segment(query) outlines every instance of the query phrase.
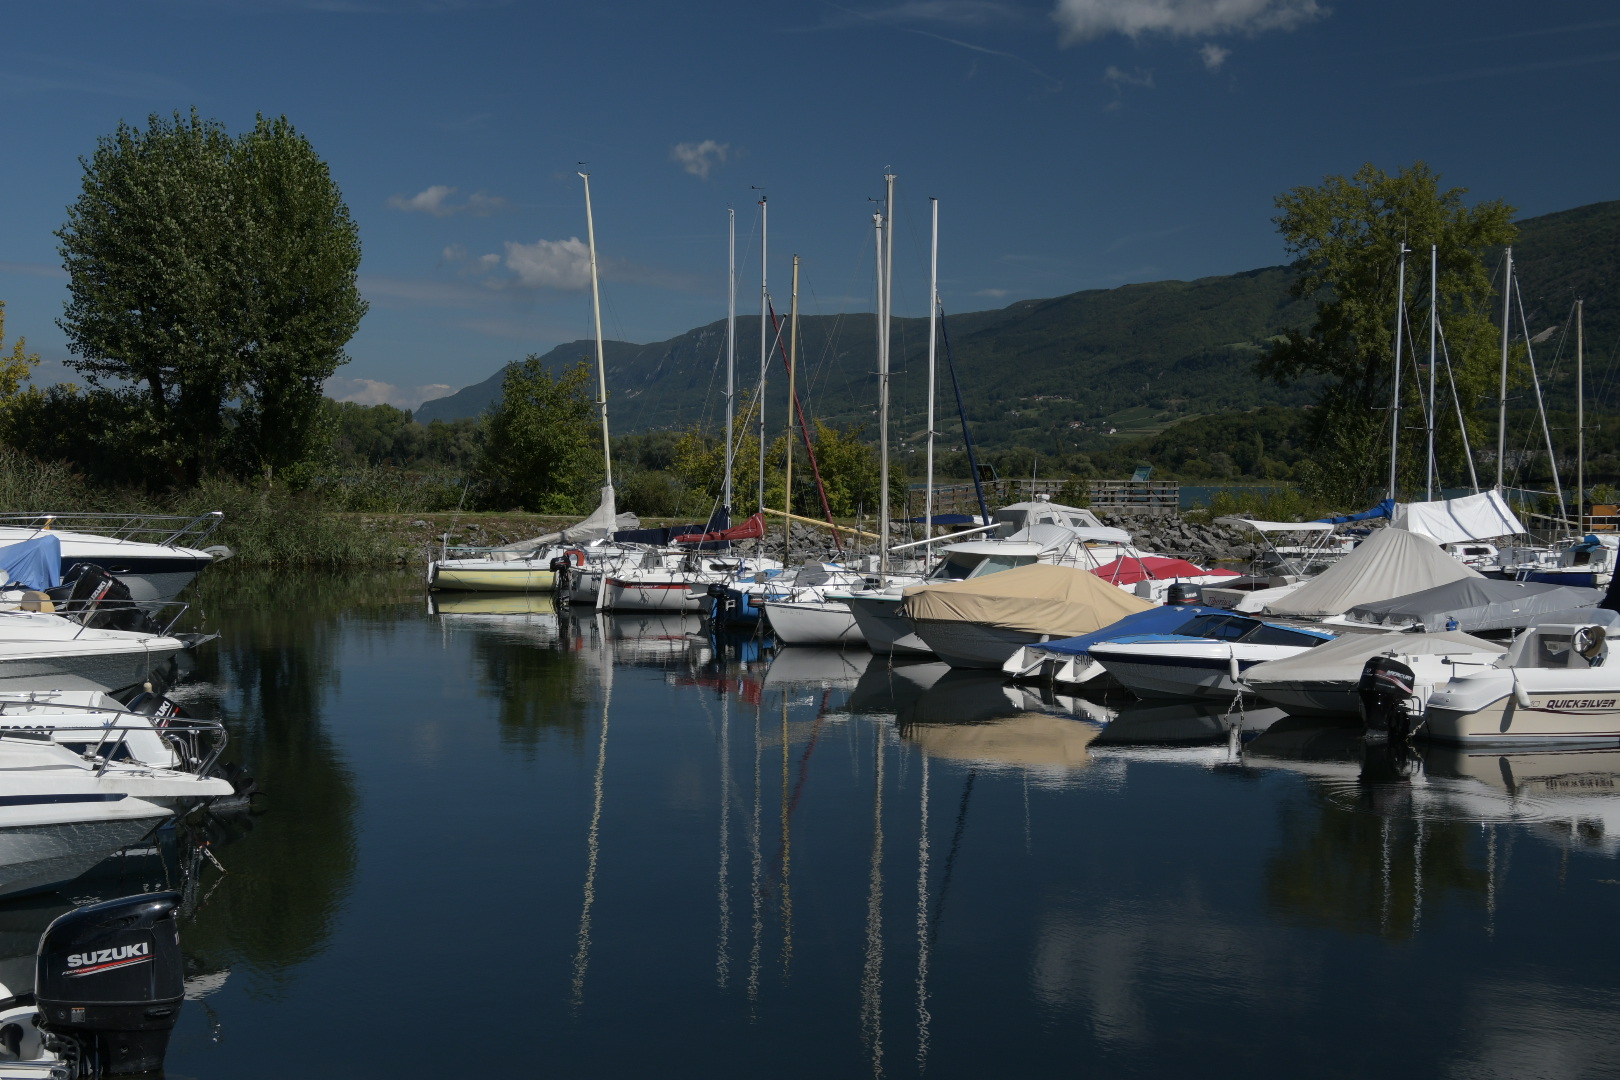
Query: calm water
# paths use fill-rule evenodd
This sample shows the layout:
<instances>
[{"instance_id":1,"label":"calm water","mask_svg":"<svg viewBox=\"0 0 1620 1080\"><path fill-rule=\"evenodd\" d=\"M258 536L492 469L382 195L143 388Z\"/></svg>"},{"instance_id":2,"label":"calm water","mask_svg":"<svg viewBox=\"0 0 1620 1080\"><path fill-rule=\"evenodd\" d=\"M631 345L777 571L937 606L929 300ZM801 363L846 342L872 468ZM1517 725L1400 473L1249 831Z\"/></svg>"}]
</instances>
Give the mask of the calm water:
<instances>
[{"instance_id":1,"label":"calm water","mask_svg":"<svg viewBox=\"0 0 1620 1080\"><path fill-rule=\"evenodd\" d=\"M893 668L860 653L714 651L692 623L491 612L487 600L432 615L414 579L220 577L203 580L197 615L224 637L199 655L182 696L231 719L233 748L269 793L258 814L215 823L213 850L227 874L202 863L184 943L202 998L188 1006L168 1056L170 1077L720 1076L1365 1076L1381 1072L1472 1077L1613 1075L1619 1069L1620 753L1391 760L1338 731L1262 715L1037 696L922 664Z\"/></svg>"}]
</instances>

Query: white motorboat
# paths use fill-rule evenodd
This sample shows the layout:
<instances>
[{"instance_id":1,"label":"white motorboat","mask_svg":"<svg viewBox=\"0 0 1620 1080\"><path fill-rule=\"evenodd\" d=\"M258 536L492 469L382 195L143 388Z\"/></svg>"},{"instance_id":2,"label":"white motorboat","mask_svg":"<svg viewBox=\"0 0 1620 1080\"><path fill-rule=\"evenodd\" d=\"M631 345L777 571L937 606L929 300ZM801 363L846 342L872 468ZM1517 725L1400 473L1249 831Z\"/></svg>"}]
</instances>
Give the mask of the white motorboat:
<instances>
[{"instance_id":1,"label":"white motorboat","mask_svg":"<svg viewBox=\"0 0 1620 1080\"><path fill-rule=\"evenodd\" d=\"M225 546L197 547L223 522L223 512L214 511L191 518L163 515L0 514L0 547L49 535L61 544L61 576L70 577L77 567L89 564L99 566L126 584L134 600L144 602L171 602L206 567L232 553ZM111 534L83 531L91 527Z\"/></svg>"},{"instance_id":2,"label":"white motorboat","mask_svg":"<svg viewBox=\"0 0 1620 1080\"><path fill-rule=\"evenodd\" d=\"M1352 720L1361 718L1361 703L1357 689L1366 661L1375 656L1394 657L1414 671L1414 693L1424 703L1436 684L1448 681L1454 672L1489 667L1504 654L1506 647L1456 631L1427 633L1348 634L1295 657L1258 664L1243 672L1243 686L1267 702L1295 716Z\"/></svg>"},{"instance_id":3,"label":"white motorboat","mask_svg":"<svg viewBox=\"0 0 1620 1080\"><path fill-rule=\"evenodd\" d=\"M1262 663L1298 655L1333 639L1329 633L1286 626L1229 613L1198 615L1174 633L1133 635L1096 643L1089 648L1089 655L1124 686L1143 698L1206 698L1229 700L1242 690L1241 671Z\"/></svg>"},{"instance_id":4,"label":"white motorboat","mask_svg":"<svg viewBox=\"0 0 1620 1080\"><path fill-rule=\"evenodd\" d=\"M79 679L114 691L147 682L156 668L188 646L183 639L166 635L92 628L55 614L23 611L0 611L0 688L10 685L48 686L60 678Z\"/></svg>"},{"instance_id":5,"label":"white motorboat","mask_svg":"<svg viewBox=\"0 0 1620 1080\"><path fill-rule=\"evenodd\" d=\"M1222 613L1222 609L1202 606L1174 604L1158 606L1128 616L1091 634L1028 645L1016 650L1003 666L1002 672L1013 679L1048 681L1061 685L1091 685L1099 687L1114 684L1101 664L1090 655L1090 646L1131 635L1177 633L1198 615Z\"/></svg>"}]
</instances>

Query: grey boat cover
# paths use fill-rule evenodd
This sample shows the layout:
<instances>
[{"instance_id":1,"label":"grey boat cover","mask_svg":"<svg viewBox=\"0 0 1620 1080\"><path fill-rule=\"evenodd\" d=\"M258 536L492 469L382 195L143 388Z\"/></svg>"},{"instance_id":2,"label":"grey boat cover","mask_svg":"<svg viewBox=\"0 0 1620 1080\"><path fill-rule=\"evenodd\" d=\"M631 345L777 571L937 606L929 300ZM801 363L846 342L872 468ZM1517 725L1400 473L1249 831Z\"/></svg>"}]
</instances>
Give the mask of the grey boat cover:
<instances>
[{"instance_id":1,"label":"grey boat cover","mask_svg":"<svg viewBox=\"0 0 1620 1080\"><path fill-rule=\"evenodd\" d=\"M1328 570L1266 606L1272 615L1324 617L1341 614L1357 606L1405 596L1459 580L1481 580L1483 576L1446 553L1433 541L1403 529L1381 528Z\"/></svg>"},{"instance_id":2,"label":"grey boat cover","mask_svg":"<svg viewBox=\"0 0 1620 1080\"><path fill-rule=\"evenodd\" d=\"M1545 612L1532 616L1525 625L1529 627L1544 625L1600 625L1611 631L1620 630L1620 612L1603 608L1584 607Z\"/></svg>"},{"instance_id":3,"label":"grey boat cover","mask_svg":"<svg viewBox=\"0 0 1620 1080\"><path fill-rule=\"evenodd\" d=\"M1357 605L1346 613L1351 620L1396 628L1421 624L1433 630L1444 629L1449 618L1456 618L1459 631L1474 632L1524 627L1533 616L1552 611L1593 607L1605 596L1604 590L1552 584L1474 578L1461 580L1389 600Z\"/></svg>"},{"instance_id":4,"label":"grey boat cover","mask_svg":"<svg viewBox=\"0 0 1620 1080\"><path fill-rule=\"evenodd\" d=\"M1358 681L1367 660L1375 656L1398 654L1431 654L1438 655L1483 654L1494 656L1506 653L1505 647L1458 631L1415 634L1353 634L1344 636L1294 656L1255 665L1243 672L1243 681L1258 687L1281 683L1353 683Z\"/></svg>"}]
</instances>

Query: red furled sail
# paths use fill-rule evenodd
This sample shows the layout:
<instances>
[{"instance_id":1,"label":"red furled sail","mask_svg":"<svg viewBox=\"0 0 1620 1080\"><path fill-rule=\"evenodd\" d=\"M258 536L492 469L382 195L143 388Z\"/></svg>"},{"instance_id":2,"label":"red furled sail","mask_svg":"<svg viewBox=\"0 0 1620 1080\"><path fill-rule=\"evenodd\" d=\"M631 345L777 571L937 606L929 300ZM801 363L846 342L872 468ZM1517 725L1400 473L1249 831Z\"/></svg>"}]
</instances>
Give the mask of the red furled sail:
<instances>
[{"instance_id":1,"label":"red furled sail","mask_svg":"<svg viewBox=\"0 0 1620 1080\"><path fill-rule=\"evenodd\" d=\"M755 513L743 522L729 529L717 532L685 534L673 537L671 542L677 544L709 543L758 539L765 537L766 528L762 513Z\"/></svg>"}]
</instances>

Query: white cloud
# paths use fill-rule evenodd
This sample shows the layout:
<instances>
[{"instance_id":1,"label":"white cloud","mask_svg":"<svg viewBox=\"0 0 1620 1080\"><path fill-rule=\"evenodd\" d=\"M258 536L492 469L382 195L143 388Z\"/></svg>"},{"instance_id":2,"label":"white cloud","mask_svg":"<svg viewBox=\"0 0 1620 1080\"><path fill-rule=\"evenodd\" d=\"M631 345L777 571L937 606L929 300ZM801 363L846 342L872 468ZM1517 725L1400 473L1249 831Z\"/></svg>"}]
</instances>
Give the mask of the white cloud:
<instances>
[{"instance_id":1,"label":"white cloud","mask_svg":"<svg viewBox=\"0 0 1620 1080\"><path fill-rule=\"evenodd\" d=\"M1218 72L1222 67L1231 54L1231 50L1214 43L1207 43L1198 51L1207 70L1211 72Z\"/></svg>"},{"instance_id":2,"label":"white cloud","mask_svg":"<svg viewBox=\"0 0 1620 1080\"><path fill-rule=\"evenodd\" d=\"M720 143L711 139L700 142L690 142L680 143L671 148L670 159L680 164L687 173L706 180L714 168L727 160L730 148L729 143Z\"/></svg>"},{"instance_id":3,"label":"white cloud","mask_svg":"<svg viewBox=\"0 0 1620 1080\"><path fill-rule=\"evenodd\" d=\"M1010 290L1001 288L987 288L976 291L974 295L994 299L1000 299L1004 298L1010 294Z\"/></svg>"},{"instance_id":4,"label":"white cloud","mask_svg":"<svg viewBox=\"0 0 1620 1080\"><path fill-rule=\"evenodd\" d=\"M475 216L487 216L506 207L507 202L503 197L489 195L482 191L475 192L459 203L452 203L449 198L458 192L458 188L445 185L432 185L413 196L398 194L391 196L386 203L387 207L405 212L418 212L440 217L461 213L469 213Z\"/></svg>"},{"instance_id":5,"label":"white cloud","mask_svg":"<svg viewBox=\"0 0 1620 1080\"><path fill-rule=\"evenodd\" d=\"M411 388L371 379L333 377L325 385L325 392L337 400L365 405L387 404L398 408L414 410L424 402L449 395L455 389L447 384L428 384Z\"/></svg>"},{"instance_id":6,"label":"white cloud","mask_svg":"<svg viewBox=\"0 0 1620 1080\"><path fill-rule=\"evenodd\" d=\"M1116 87L1128 85L1145 88L1154 88L1153 73L1151 69L1144 69L1136 68L1129 72L1111 65L1106 68L1103 79Z\"/></svg>"},{"instance_id":7,"label":"white cloud","mask_svg":"<svg viewBox=\"0 0 1620 1080\"><path fill-rule=\"evenodd\" d=\"M587 245L575 236L565 240L554 241L542 239L530 244L507 242L504 262L524 286L579 290L587 288L590 282L590 257Z\"/></svg>"},{"instance_id":8,"label":"white cloud","mask_svg":"<svg viewBox=\"0 0 1620 1080\"><path fill-rule=\"evenodd\" d=\"M1288 30L1328 14L1329 9L1315 0L1058 0L1051 17L1060 25L1062 44L1069 45L1113 34L1134 38L1155 33L1184 36L1239 32L1252 34L1272 30Z\"/></svg>"},{"instance_id":9,"label":"white cloud","mask_svg":"<svg viewBox=\"0 0 1620 1080\"><path fill-rule=\"evenodd\" d=\"M950 24L962 26L975 26L997 21L1016 20L1020 14L1016 7L993 0L903 0L903 2L886 7L862 11L849 11L833 17L844 25L857 22L884 22L888 23L927 22Z\"/></svg>"}]
</instances>

